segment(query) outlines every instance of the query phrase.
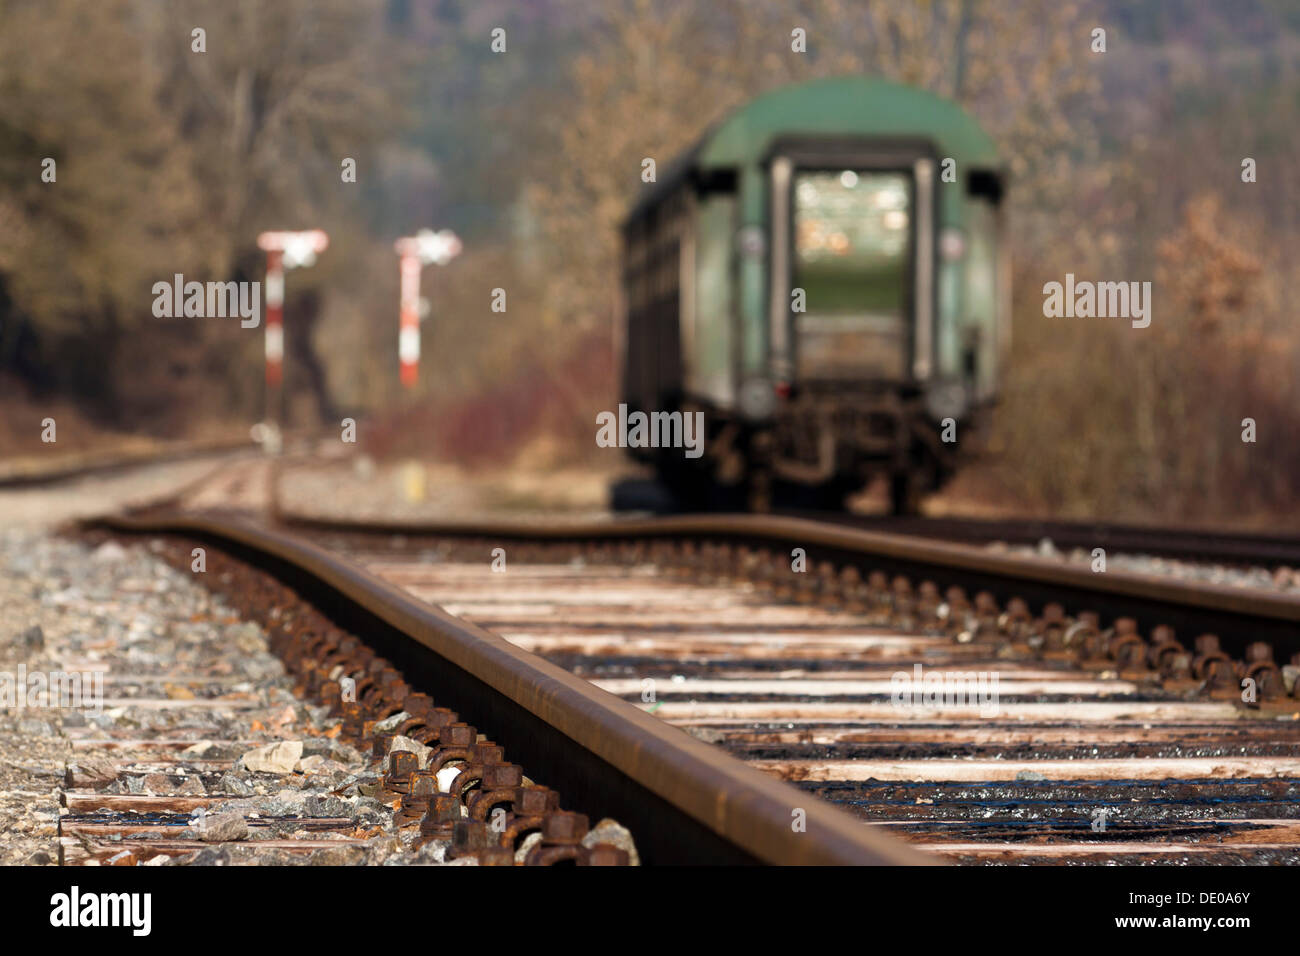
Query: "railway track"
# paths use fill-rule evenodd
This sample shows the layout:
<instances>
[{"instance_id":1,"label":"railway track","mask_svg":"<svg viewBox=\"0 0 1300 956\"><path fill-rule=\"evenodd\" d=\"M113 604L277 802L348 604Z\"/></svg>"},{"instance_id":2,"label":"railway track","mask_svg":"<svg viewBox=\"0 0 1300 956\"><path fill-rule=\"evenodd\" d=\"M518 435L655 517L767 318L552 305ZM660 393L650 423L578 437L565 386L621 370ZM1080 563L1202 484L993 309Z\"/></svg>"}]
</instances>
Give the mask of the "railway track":
<instances>
[{"instance_id":1,"label":"railway track","mask_svg":"<svg viewBox=\"0 0 1300 956\"><path fill-rule=\"evenodd\" d=\"M152 515L101 519L95 526L128 533L175 534L225 550L252 567L267 571L325 615L304 628L273 619L267 623L289 666L299 673L307 690L337 700L329 682L354 673L360 710L342 713L345 732L358 733L360 745L382 754L394 741L376 733L376 721L403 713L402 735L416 728L433 747L470 746L482 731L523 767L546 768L538 773L580 817L551 834L541 820L542 850L566 845L593 815L612 818L631 832L641 861L652 863L916 863L925 859L791 787L730 759L569 673L460 618L410 596L315 543L226 516L211 518ZM507 829L531 807L532 795L521 792L500 803L510 806ZM464 847L474 853L503 850L479 828ZM230 601L251 614L266 602L236 587ZM407 822L416 826L442 823L430 808ZM471 754L458 754L457 763L470 762ZM451 832L453 851L460 838Z\"/></svg>"},{"instance_id":2,"label":"railway track","mask_svg":"<svg viewBox=\"0 0 1300 956\"><path fill-rule=\"evenodd\" d=\"M118 531L184 533L223 544L354 622L352 629L406 673L439 674L444 697L552 777L577 808L616 815L635 835L645 861L1054 863L1300 862L1300 703L1296 686L1298 601L1124 575L1089 575L952 546L779 519L689 518L579 526L359 526L297 519L294 536L191 516L109 521ZM806 571L792 568L792 549L804 548Z\"/></svg>"}]
</instances>

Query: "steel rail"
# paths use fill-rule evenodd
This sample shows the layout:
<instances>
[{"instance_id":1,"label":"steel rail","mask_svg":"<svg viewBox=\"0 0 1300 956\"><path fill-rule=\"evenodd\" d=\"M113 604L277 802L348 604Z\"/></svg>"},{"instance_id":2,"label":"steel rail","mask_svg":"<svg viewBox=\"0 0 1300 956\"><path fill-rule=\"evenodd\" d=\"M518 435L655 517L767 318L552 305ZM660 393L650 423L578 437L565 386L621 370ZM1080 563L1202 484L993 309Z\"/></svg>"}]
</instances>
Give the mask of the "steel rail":
<instances>
[{"instance_id":1,"label":"steel rail","mask_svg":"<svg viewBox=\"0 0 1300 956\"><path fill-rule=\"evenodd\" d=\"M280 578L401 668L411 683L431 686L438 704L456 709L506 744L523 764L545 769L547 785L561 790L574 809L611 815L630 828L646 863L761 863L795 865L934 865L936 861L796 788L761 773L506 640L415 598L303 538L232 519L177 515L109 516L83 522L83 526L136 534L182 534L212 543ZM796 828L797 810L804 811L804 830Z\"/></svg>"},{"instance_id":2,"label":"steel rail","mask_svg":"<svg viewBox=\"0 0 1300 956\"><path fill-rule=\"evenodd\" d=\"M35 467L6 468L0 471L0 488L21 488L57 484L85 477L119 472L141 467L177 462L242 451L254 451L258 447L248 438L235 439L231 438L189 442L178 442L154 449L60 456L60 460Z\"/></svg>"},{"instance_id":3,"label":"steel rail","mask_svg":"<svg viewBox=\"0 0 1300 956\"><path fill-rule=\"evenodd\" d=\"M790 511L787 516L835 523L866 530L983 544L1001 541L1009 544L1036 545L1046 537L1060 551L1100 547L1113 551L1234 564L1300 566L1300 534L1225 531L1206 528L1177 528L1109 523L1098 521L1069 521L1042 519L992 519L942 516L930 517L840 514Z\"/></svg>"},{"instance_id":4,"label":"steel rail","mask_svg":"<svg viewBox=\"0 0 1300 956\"><path fill-rule=\"evenodd\" d=\"M1018 596L1037 609L1050 602L1060 602L1068 611L1093 610L1113 618L1132 617L1143 630L1163 624L1174 628L1185 640L1207 632L1218 634L1225 649L1241 656L1250 642L1269 641L1285 656L1300 652L1300 599L1280 593L1215 585L1123 571L1098 572L1048 561L992 553L983 548L846 527L840 524L787 517L747 515L694 515L602 521L534 522L496 520L481 522L357 522L289 513L277 500L275 518L284 525L319 532L489 538L565 542L651 538L726 541L758 547L805 548L810 567L823 560L856 566L865 571L879 569L921 580L930 578L942 587L957 584L971 590L988 590L1001 603Z\"/></svg>"}]
</instances>

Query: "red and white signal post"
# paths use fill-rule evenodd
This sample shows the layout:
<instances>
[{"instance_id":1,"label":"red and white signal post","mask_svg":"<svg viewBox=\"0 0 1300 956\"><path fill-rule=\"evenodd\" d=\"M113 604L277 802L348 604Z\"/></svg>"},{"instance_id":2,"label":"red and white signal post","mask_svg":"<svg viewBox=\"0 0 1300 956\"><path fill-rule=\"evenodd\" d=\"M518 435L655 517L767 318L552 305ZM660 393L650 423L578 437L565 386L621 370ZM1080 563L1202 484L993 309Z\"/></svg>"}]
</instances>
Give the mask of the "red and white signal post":
<instances>
[{"instance_id":1,"label":"red and white signal post","mask_svg":"<svg viewBox=\"0 0 1300 956\"><path fill-rule=\"evenodd\" d=\"M317 254L328 248L328 235L322 230L304 231L268 231L258 235L258 247L267 252L267 268L265 288L266 421L272 427L278 422L282 404L281 389L283 378L284 337L283 328L284 271L297 267L309 267L315 263Z\"/></svg>"},{"instance_id":2,"label":"red and white signal post","mask_svg":"<svg viewBox=\"0 0 1300 956\"><path fill-rule=\"evenodd\" d=\"M419 289L422 266L430 264L445 265L463 250L461 240L450 230L433 231L423 228L415 236L400 238L394 245L400 257L400 305L399 344L400 379L403 386L412 387L417 382L420 351L419 309L420 303Z\"/></svg>"}]
</instances>

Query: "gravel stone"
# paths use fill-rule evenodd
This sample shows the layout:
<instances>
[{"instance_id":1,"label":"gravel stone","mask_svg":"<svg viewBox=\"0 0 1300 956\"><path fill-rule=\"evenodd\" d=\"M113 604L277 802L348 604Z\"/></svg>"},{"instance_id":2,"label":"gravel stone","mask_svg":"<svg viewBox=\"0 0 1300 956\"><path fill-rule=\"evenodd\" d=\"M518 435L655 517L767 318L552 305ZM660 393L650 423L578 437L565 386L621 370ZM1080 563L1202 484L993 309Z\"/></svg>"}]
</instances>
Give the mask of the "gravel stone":
<instances>
[{"instance_id":1,"label":"gravel stone","mask_svg":"<svg viewBox=\"0 0 1300 956\"><path fill-rule=\"evenodd\" d=\"M23 649L29 652L38 652L44 649L45 644L43 631L39 624L34 624L24 630L18 637L16 643Z\"/></svg>"},{"instance_id":2,"label":"gravel stone","mask_svg":"<svg viewBox=\"0 0 1300 956\"><path fill-rule=\"evenodd\" d=\"M640 863L635 843L629 830L611 818L604 818L582 838L582 844L589 848L599 844L609 844L628 852L630 865L639 867Z\"/></svg>"},{"instance_id":3,"label":"gravel stone","mask_svg":"<svg viewBox=\"0 0 1300 956\"><path fill-rule=\"evenodd\" d=\"M1170 577L1182 580L1204 582L1237 588L1290 592L1300 591L1300 578L1292 568L1235 567L1127 552L1113 552L1108 550L1106 556L1106 570ZM992 553L1031 558L1054 563L1090 567L1094 560L1090 551L1078 547L1067 553L1059 550L1050 539L1044 538L1035 546L1009 544L1005 542L992 542L984 547Z\"/></svg>"},{"instance_id":4,"label":"gravel stone","mask_svg":"<svg viewBox=\"0 0 1300 956\"><path fill-rule=\"evenodd\" d=\"M389 746L389 753L396 751L402 751L416 754L418 759L418 766L422 769L427 766L429 754L433 751L431 747L426 746L411 738L399 735L394 736ZM385 756L383 766L387 770L389 757Z\"/></svg>"},{"instance_id":5,"label":"gravel stone","mask_svg":"<svg viewBox=\"0 0 1300 956\"><path fill-rule=\"evenodd\" d=\"M375 723L374 729L376 733L391 733L411 716L408 712L403 711Z\"/></svg>"},{"instance_id":6,"label":"gravel stone","mask_svg":"<svg viewBox=\"0 0 1300 956\"><path fill-rule=\"evenodd\" d=\"M205 815L202 825L197 828L198 838L204 842L214 843L241 840L246 839L249 834L249 828L243 816L237 813L225 813L216 815Z\"/></svg>"},{"instance_id":7,"label":"gravel stone","mask_svg":"<svg viewBox=\"0 0 1300 956\"><path fill-rule=\"evenodd\" d=\"M292 773L301 757L303 749L301 741L283 741L252 750L242 756L240 761L245 769L251 772L258 772L282 774Z\"/></svg>"}]
</instances>

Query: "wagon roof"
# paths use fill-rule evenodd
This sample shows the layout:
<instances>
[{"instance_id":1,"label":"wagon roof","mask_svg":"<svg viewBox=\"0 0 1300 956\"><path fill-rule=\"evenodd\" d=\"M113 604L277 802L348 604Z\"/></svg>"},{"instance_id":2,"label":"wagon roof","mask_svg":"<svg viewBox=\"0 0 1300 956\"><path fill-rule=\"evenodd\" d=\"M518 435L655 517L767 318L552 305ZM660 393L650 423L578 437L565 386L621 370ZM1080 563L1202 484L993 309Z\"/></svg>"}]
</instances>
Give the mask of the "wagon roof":
<instances>
[{"instance_id":1,"label":"wagon roof","mask_svg":"<svg viewBox=\"0 0 1300 956\"><path fill-rule=\"evenodd\" d=\"M931 139L942 156L955 158L960 166L995 169L1000 161L993 142L977 121L959 105L923 90L872 77L852 76L821 79L775 89L748 102L706 132L696 144L664 170L656 187L645 192L629 215L631 221L666 195L693 171L715 168L734 168L762 161L775 137L790 135L865 136Z\"/></svg>"}]
</instances>

